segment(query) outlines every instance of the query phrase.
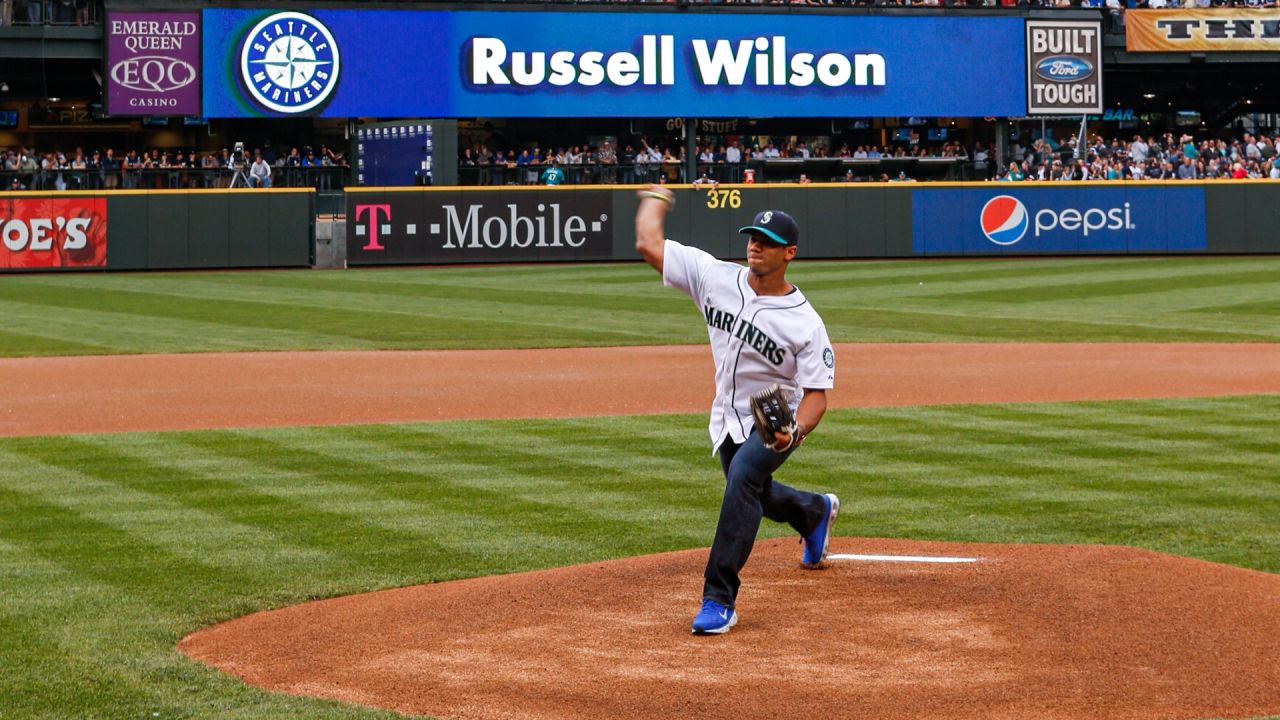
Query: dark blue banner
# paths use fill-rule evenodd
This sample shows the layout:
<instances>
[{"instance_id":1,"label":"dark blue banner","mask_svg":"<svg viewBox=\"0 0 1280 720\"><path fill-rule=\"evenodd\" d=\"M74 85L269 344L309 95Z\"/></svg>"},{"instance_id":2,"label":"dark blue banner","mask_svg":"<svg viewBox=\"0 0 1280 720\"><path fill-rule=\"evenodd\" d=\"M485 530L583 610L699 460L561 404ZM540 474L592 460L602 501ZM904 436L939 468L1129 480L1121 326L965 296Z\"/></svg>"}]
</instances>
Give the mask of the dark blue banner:
<instances>
[{"instance_id":1,"label":"dark blue banner","mask_svg":"<svg viewBox=\"0 0 1280 720\"><path fill-rule=\"evenodd\" d=\"M978 189L922 188L912 192L912 228L913 252L918 255L1126 253L1202 252L1206 250L1205 200L1203 187L1154 186L1068 183L1049 185L992 184Z\"/></svg>"},{"instance_id":2,"label":"dark blue banner","mask_svg":"<svg viewBox=\"0 0 1280 720\"><path fill-rule=\"evenodd\" d=\"M1020 116L1026 112L1025 43L1021 17L942 17L634 12L534 12L382 10L318 10L306 12L253 9L205 9L203 18L204 114L209 117L316 115L332 117L681 117Z\"/></svg>"}]
</instances>

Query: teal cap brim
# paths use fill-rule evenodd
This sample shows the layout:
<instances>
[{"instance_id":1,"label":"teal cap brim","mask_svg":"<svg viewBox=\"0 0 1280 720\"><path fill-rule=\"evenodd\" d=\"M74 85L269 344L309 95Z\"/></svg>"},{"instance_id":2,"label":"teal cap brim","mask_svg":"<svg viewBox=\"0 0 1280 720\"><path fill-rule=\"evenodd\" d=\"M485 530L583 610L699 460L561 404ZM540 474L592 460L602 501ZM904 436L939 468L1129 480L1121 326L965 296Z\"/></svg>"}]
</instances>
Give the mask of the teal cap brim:
<instances>
[{"instance_id":1,"label":"teal cap brim","mask_svg":"<svg viewBox=\"0 0 1280 720\"><path fill-rule=\"evenodd\" d=\"M758 226L747 226L740 228L739 233L747 233L753 231L758 232L768 237L778 244L786 246L790 244L774 232L768 229Z\"/></svg>"}]
</instances>

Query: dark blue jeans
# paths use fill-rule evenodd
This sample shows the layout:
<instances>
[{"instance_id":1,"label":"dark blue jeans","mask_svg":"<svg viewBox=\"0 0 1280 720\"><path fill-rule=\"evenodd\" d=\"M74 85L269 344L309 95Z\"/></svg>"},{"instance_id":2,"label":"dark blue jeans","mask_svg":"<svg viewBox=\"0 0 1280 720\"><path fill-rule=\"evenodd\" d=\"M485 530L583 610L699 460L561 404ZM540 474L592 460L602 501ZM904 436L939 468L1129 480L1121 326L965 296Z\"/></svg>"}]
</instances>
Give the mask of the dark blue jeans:
<instances>
[{"instance_id":1,"label":"dark blue jeans","mask_svg":"<svg viewBox=\"0 0 1280 720\"><path fill-rule=\"evenodd\" d=\"M778 453L766 447L754 432L740 445L727 438L718 450L727 481L716 531L705 572L704 599L711 599L730 607L734 606L740 583L739 573L748 560L763 516L775 522L786 523L803 536L813 530L821 521L827 505L820 494L796 490L774 480L772 475L788 458L792 452Z\"/></svg>"}]
</instances>

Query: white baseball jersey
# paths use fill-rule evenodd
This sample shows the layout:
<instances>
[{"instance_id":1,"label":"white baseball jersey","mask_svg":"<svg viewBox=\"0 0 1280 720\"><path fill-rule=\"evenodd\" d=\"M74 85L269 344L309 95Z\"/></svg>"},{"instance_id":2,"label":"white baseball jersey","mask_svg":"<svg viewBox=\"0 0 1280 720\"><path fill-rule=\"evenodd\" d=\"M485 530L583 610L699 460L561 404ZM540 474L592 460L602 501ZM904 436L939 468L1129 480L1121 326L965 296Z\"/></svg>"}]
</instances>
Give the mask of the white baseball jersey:
<instances>
[{"instance_id":1,"label":"white baseball jersey","mask_svg":"<svg viewBox=\"0 0 1280 720\"><path fill-rule=\"evenodd\" d=\"M823 321L798 288L783 296L759 296L748 285L749 270L742 265L719 260L703 251L668 239L664 246L663 283L689 295L705 316L716 370L716 397L711 410L709 429L714 453L726 436L742 444L755 426L750 404L751 395L776 383L793 388L792 409L798 405L802 388L825 389L834 387L834 355Z\"/></svg>"}]
</instances>

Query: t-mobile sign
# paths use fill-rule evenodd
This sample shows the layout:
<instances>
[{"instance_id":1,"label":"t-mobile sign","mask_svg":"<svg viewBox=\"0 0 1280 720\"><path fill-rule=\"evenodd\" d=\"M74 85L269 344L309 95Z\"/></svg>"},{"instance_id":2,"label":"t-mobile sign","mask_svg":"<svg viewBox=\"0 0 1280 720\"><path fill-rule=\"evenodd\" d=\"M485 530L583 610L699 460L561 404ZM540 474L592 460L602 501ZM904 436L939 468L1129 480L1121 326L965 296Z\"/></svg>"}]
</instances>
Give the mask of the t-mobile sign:
<instances>
[{"instance_id":1,"label":"t-mobile sign","mask_svg":"<svg viewBox=\"0 0 1280 720\"><path fill-rule=\"evenodd\" d=\"M199 12L108 12L106 29L107 113L111 115L201 115L201 87L198 68L201 61L201 16Z\"/></svg>"}]
</instances>

